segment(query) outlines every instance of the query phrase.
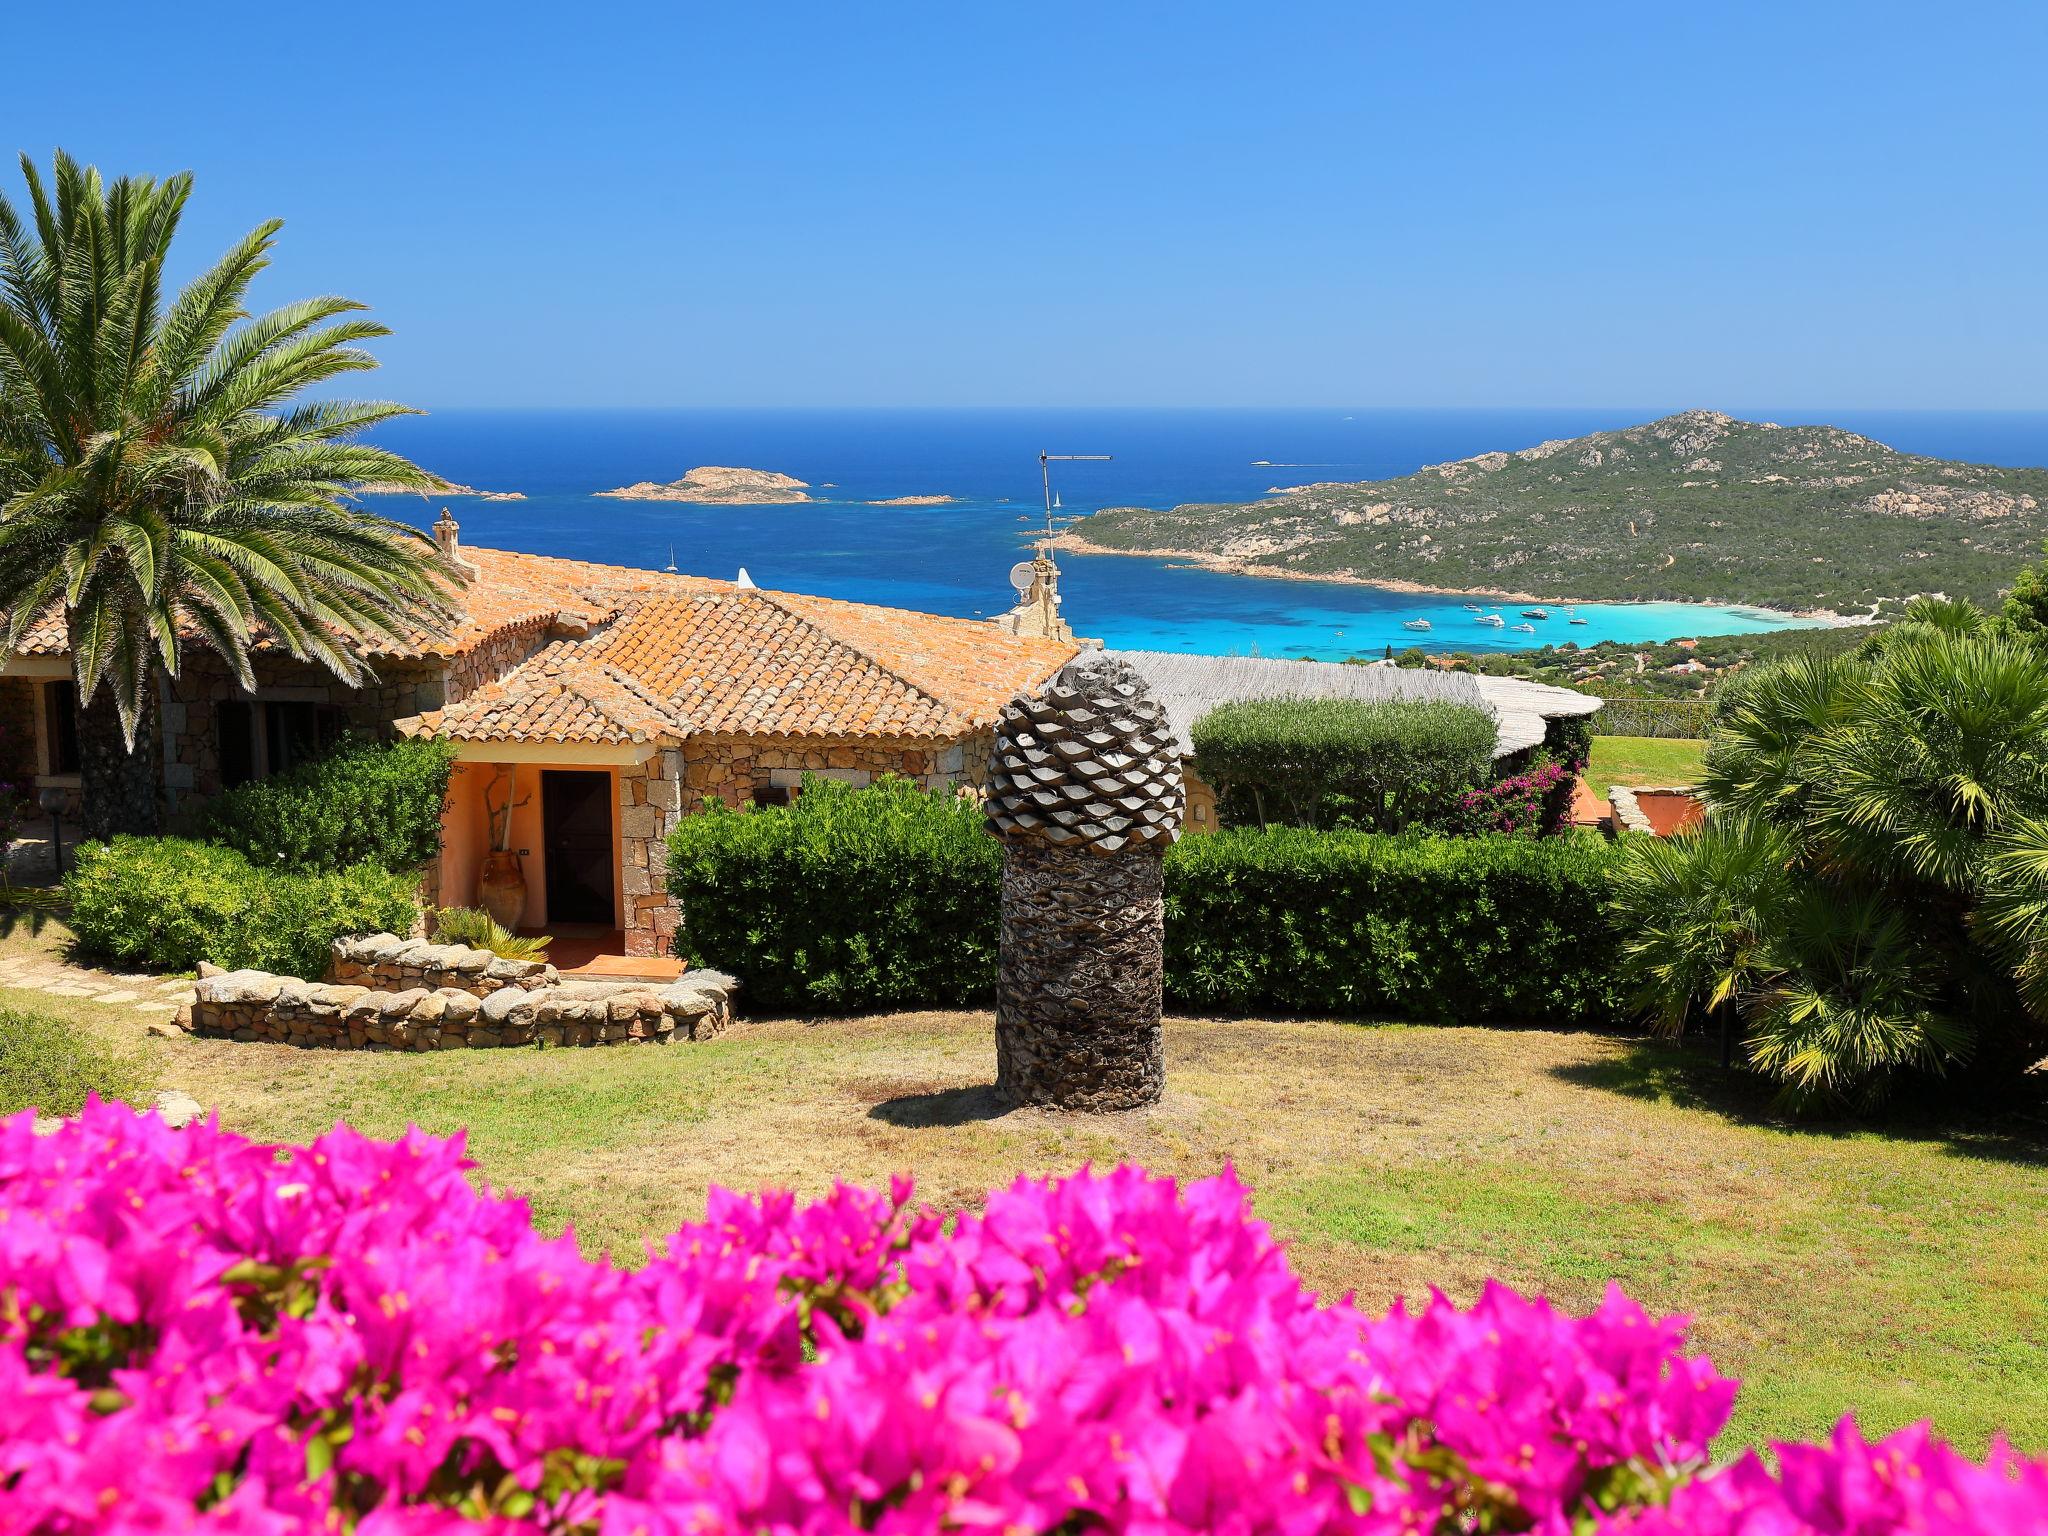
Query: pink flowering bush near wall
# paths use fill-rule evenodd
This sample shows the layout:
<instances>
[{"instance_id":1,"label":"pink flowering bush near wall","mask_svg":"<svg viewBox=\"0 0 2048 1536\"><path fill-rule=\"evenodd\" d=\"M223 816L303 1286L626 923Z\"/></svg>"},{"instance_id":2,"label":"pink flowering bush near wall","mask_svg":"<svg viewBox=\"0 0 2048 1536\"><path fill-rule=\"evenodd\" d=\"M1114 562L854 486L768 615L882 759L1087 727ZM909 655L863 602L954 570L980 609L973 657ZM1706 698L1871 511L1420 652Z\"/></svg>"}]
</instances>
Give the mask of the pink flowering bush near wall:
<instances>
[{"instance_id":1,"label":"pink flowering bush near wall","mask_svg":"<svg viewBox=\"0 0 2048 1536\"><path fill-rule=\"evenodd\" d=\"M1653 1319L1616 1291L1584 1319L1493 1286L1467 1311L1440 1299L1378 1318L1314 1302L1228 1176L1181 1187L1133 1169L1015 1185L951 1220L915 1206L907 1182L882 1193L842 1187L816 1203L715 1194L707 1217L628 1272L535 1233L523 1204L473 1191L459 1140L372 1141L344 1128L283 1153L201 1125L180 1132L118 1106L94 1105L52 1137L33 1136L27 1116L0 1123L0 1531L477 1533L971 1532L1028 1533L1596 1532L1651 1536L1843 1536L2048 1532L2048 1468L1999 1453L1979 1466L1911 1429L1872 1447L1846 1423L1830 1445L1786 1448L1779 1478L1753 1462L1702 1472L1736 1386L1686 1350L1680 1323Z\"/></svg>"}]
</instances>

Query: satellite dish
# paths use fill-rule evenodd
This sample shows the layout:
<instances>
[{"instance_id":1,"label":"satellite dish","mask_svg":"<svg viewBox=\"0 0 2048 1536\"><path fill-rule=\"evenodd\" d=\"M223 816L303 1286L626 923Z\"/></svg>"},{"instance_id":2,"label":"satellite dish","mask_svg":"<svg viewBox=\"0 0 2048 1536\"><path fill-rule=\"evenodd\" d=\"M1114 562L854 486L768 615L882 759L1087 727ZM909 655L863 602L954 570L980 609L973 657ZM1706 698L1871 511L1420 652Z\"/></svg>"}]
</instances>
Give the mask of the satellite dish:
<instances>
[{"instance_id":1,"label":"satellite dish","mask_svg":"<svg viewBox=\"0 0 2048 1536\"><path fill-rule=\"evenodd\" d=\"M1032 585L1035 574L1034 562L1022 561L1014 564L1009 573L1009 582L1021 597L1028 593Z\"/></svg>"}]
</instances>

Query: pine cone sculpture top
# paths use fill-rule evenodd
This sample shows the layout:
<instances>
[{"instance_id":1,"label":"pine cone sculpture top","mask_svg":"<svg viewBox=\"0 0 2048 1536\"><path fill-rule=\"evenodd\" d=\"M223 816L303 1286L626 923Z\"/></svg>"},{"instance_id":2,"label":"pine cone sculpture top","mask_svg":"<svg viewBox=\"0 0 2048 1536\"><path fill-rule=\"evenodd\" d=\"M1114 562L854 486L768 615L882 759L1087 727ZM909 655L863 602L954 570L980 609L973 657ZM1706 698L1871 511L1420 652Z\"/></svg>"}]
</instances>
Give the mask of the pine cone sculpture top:
<instances>
[{"instance_id":1,"label":"pine cone sculpture top","mask_svg":"<svg viewBox=\"0 0 2048 1536\"><path fill-rule=\"evenodd\" d=\"M1037 838L1052 844L1111 854L1133 845L1172 843L1180 833L1183 814L1183 770L1170 723L1140 674L1125 661L1096 657L1069 664L1038 696L1020 695L997 718L985 809L993 832L1008 838Z\"/></svg>"}]
</instances>

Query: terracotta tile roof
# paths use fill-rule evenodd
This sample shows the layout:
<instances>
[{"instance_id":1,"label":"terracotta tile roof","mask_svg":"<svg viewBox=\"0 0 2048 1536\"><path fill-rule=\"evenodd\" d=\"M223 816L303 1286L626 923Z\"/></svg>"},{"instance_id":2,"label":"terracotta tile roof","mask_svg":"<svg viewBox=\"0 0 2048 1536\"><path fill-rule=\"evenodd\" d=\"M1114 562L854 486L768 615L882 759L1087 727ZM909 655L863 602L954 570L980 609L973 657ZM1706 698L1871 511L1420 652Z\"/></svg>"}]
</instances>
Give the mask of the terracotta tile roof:
<instances>
[{"instance_id":1,"label":"terracotta tile roof","mask_svg":"<svg viewBox=\"0 0 2048 1536\"><path fill-rule=\"evenodd\" d=\"M460 739L604 742L675 740L687 735L768 735L815 738L952 739L986 727L1015 691L1040 684L1077 652L1069 643L1005 635L989 624L809 596L762 591L704 578L467 546L459 554L477 573L461 592L459 617L446 637L420 636L380 654L395 658L453 658L511 630L532 629L545 638L538 653L450 707L401 721L405 730ZM54 612L31 631L24 652L61 654L65 647L62 615Z\"/></svg>"},{"instance_id":2,"label":"terracotta tile roof","mask_svg":"<svg viewBox=\"0 0 2048 1536\"><path fill-rule=\"evenodd\" d=\"M1037 685L1077 652L1069 643L1008 636L983 623L669 575L551 561L541 575L574 587L585 615L608 609L585 636L555 640L519 666L451 706L401 723L410 732L471 740L624 742L680 739L686 736L773 736L806 738L953 739L986 727L1014 692ZM487 576L534 579L529 557L466 550ZM517 598L496 611L507 627L524 611Z\"/></svg>"}]
</instances>

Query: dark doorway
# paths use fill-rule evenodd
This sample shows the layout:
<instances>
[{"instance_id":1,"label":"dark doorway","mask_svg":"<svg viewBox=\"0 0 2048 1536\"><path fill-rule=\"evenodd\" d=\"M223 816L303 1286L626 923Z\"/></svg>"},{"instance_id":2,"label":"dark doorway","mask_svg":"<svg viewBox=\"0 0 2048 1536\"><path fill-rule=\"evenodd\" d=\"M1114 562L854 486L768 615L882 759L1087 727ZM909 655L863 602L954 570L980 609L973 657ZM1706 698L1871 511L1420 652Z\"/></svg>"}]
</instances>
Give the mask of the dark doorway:
<instances>
[{"instance_id":1,"label":"dark doorway","mask_svg":"<svg viewBox=\"0 0 2048 1536\"><path fill-rule=\"evenodd\" d=\"M548 924L595 923L615 927L611 776L594 771L544 770L541 776L547 918Z\"/></svg>"}]
</instances>

